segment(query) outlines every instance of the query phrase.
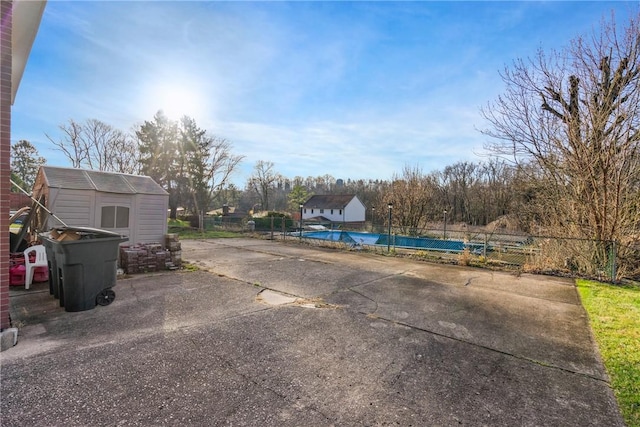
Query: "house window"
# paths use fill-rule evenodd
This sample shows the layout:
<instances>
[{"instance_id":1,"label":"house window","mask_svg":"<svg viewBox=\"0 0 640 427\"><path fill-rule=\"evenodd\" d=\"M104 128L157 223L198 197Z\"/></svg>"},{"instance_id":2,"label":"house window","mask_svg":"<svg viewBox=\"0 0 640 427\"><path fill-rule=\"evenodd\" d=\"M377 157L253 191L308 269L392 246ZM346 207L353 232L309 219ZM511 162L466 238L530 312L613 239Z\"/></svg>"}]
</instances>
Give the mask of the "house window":
<instances>
[{"instance_id":1,"label":"house window","mask_svg":"<svg viewBox=\"0 0 640 427\"><path fill-rule=\"evenodd\" d=\"M101 228L129 228L129 207L121 206L102 206L101 223Z\"/></svg>"},{"instance_id":2,"label":"house window","mask_svg":"<svg viewBox=\"0 0 640 427\"><path fill-rule=\"evenodd\" d=\"M334 209L331 209L331 215L335 214L334 213Z\"/></svg>"},{"instance_id":3,"label":"house window","mask_svg":"<svg viewBox=\"0 0 640 427\"><path fill-rule=\"evenodd\" d=\"M307 213L307 209L305 207L304 211L305 215Z\"/></svg>"},{"instance_id":4,"label":"house window","mask_svg":"<svg viewBox=\"0 0 640 427\"><path fill-rule=\"evenodd\" d=\"M324 209L320 209L320 214L324 214Z\"/></svg>"},{"instance_id":5,"label":"house window","mask_svg":"<svg viewBox=\"0 0 640 427\"><path fill-rule=\"evenodd\" d=\"M339 210L339 215L342 215L342 209Z\"/></svg>"},{"instance_id":6,"label":"house window","mask_svg":"<svg viewBox=\"0 0 640 427\"><path fill-rule=\"evenodd\" d=\"M315 213L314 212L314 209L311 209L311 214Z\"/></svg>"}]
</instances>

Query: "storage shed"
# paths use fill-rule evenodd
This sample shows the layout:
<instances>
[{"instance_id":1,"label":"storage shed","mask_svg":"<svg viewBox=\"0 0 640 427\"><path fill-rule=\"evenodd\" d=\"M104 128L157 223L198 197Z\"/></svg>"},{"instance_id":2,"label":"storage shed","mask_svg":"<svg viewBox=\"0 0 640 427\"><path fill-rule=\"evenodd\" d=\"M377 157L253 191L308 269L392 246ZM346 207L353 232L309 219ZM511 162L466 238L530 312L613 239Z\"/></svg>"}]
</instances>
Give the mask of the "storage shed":
<instances>
[{"instance_id":1,"label":"storage shed","mask_svg":"<svg viewBox=\"0 0 640 427\"><path fill-rule=\"evenodd\" d=\"M47 166L41 166L33 188L33 197L46 207L68 226L82 226L98 228L113 231L128 237L130 243L146 243L163 242L167 231L168 193L150 177L118 173ZM62 225L51 215L43 215L39 212L37 216L40 230L48 230Z\"/></svg>"}]
</instances>

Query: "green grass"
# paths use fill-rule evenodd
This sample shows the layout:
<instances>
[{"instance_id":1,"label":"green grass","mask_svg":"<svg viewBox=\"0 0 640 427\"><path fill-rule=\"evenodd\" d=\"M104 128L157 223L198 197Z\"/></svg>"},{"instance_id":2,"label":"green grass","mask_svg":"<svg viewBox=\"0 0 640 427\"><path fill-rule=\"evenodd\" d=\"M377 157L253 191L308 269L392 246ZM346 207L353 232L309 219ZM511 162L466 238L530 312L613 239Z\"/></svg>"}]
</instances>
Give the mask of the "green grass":
<instances>
[{"instance_id":1,"label":"green grass","mask_svg":"<svg viewBox=\"0 0 640 427\"><path fill-rule=\"evenodd\" d=\"M187 230L171 231L173 232L177 232L181 240L194 239L200 239L225 238L242 237L246 235L238 232L234 232L219 230L221 231L213 230L209 230L202 232L197 230L189 229Z\"/></svg>"},{"instance_id":2,"label":"green grass","mask_svg":"<svg viewBox=\"0 0 640 427\"><path fill-rule=\"evenodd\" d=\"M173 227L180 227L189 228L190 226L189 222L177 219L168 219L168 225L170 228Z\"/></svg>"},{"instance_id":3,"label":"green grass","mask_svg":"<svg viewBox=\"0 0 640 427\"><path fill-rule=\"evenodd\" d=\"M180 239L190 239L213 238L222 238L241 237L242 233L219 230L208 230L201 232L195 229L191 228L189 222L177 219L168 219L168 233L177 233Z\"/></svg>"},{"instance_id":4,"label":"green grass","mask_svg":"<svg viewBox=\"0 0 640 427\"><path fill-rule=\"evenodd\" d=\"M612 386L624 419L629 427L640 427L640 287L634 286L618 286L583 280L577 280L577 288L589 317L592 329L599 347L602 358L611 380Z\"/></svg>"},{"instance_id":5,"label":"green grass","mask_svg":"<svg viewBox=\"0 0 640 427\"><path fill-rule=\"evenodd\" d=\"M180 240L197 239L229 238L245 236L241 233L221 230L207 230L202 232L196 229L181 227L169 227L169 233L177 233Z\"/></svg>"}]
</instances>

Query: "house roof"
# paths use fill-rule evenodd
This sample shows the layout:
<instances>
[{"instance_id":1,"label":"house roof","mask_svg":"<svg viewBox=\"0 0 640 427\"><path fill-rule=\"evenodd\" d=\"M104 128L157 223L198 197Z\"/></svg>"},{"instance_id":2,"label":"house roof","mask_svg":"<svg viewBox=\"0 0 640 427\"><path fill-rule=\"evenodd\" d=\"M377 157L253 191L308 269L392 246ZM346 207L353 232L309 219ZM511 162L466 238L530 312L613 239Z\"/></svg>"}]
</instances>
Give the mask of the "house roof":
<instances>
[{"instance_id":1,"label":"house roof","mask_svg":"<svg viewBox=\"0 0 640 427\"><path fill-rule=\"evenodd\" d=\"M38 1L14 0L12 7L13 20L12 31L12 51L9 57L12 61L11 86L11 106L14 103L17 91L25 69L28 58L38 30L45 7L46 1Z\"/></svg>"},{"instance_id":2,"label":"house roof","mask_svg":"<svg viewBox=\"0 0 640 427\"><path fill-rule=\"evenodd\" d=\"M344 208L356 196L352 194L346 195L314 195L308 200L304 203L303 207L308 208L338 209Z\"/></svg>"},{"instance_id":3,"label":"house roof","mask_svg":"<svg viewBox=\"0 0 640 427\"><path fill-rule=\"evenodd\" d=\"M168 193L150 177L110 172L46 166L42 166L40 170L48 186L55 188L86 190L93 190L103 192L126 194L148 194L167 195Z\"/></svg>"},{"instance_id":4,"label":"house roof","mask_svg":"<svg viewBox=\"0 0 640 427\"><path fill-rule=\"evenodd\" d=\"M333 221L323 216L317 216L313 217L304 219L305 222L309 222L326 223L332 223Z\"/></svg>"}]
</instances>

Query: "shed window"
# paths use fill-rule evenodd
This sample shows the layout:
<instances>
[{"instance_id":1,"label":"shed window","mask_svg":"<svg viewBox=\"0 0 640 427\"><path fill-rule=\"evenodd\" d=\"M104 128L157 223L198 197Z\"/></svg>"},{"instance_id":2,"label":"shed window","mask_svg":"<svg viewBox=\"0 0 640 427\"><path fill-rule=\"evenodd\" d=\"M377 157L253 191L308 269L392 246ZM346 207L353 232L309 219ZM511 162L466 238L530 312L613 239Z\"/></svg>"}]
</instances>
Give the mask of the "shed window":
<instances>
[{"instance_id":1,"label":"shed window","mask_svg":"<svg viewBox=\"0 0 640 427\"><path fill-rule=\"evenodd\" d=\"M102 228L129 228L129 207L121 206L102 206L101 225Z\"/></svg>"}]
</instances>

